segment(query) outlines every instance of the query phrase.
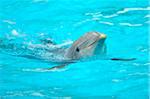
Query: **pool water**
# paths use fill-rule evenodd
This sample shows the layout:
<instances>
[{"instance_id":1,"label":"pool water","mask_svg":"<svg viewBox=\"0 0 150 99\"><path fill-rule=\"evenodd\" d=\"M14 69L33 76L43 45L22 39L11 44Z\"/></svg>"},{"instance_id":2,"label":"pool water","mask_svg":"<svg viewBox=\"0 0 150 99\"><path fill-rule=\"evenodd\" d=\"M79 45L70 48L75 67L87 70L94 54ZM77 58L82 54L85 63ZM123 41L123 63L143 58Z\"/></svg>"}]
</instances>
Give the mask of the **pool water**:
<instances>
[{"instance_id":1,"label":"pool water","mask_svg":"<svg viewBox=\"0 0 150 99\"><path fill-rule=\"evenodd\" d=\"M150 50L148 42L148 29L150 22L150 13L149 15L150 8L148 0L73 0L0 0L0 44L4 46L0 46L0 93L1 99L25 99L40 98L47 99L45 98L60 99L58 98L71 99L73 98L78 99L82 98L101 99L148 99L149 92L148 91L148 83L149 73L148 69L150 62L148 59L148 54ZM23 49L29 45L35 45L40 44L39 40L50 38L57 44L65 44L74 41L84 34L90 31L98 31L107 35L106 46L107 44L107 55L112 57L131 58L136 58L136 61L117 61L94 59L90 59L90 61L79 62L71 64L65 68L57 70L49 71L44 69L57 65L49 61L45 61L41 60L22 57L17 57L18 54L29 53L29 52ZM6 43L3 45L3 40ZM44 53L41 50L40 53Z\"/></svg>"}]
</instances>

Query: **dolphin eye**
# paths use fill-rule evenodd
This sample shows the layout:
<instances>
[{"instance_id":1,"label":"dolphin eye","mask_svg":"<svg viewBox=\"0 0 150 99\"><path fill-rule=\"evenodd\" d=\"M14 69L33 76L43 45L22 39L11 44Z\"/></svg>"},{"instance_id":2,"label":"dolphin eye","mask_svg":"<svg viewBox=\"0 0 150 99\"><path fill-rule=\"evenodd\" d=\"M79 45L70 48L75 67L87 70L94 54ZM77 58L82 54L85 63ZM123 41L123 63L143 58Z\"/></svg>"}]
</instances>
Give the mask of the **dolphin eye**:
<instances>
[{"instance_id":1,"label":"dolphin eye","mask_svg":"<svg viewBox=\"0 0 150 99\"><path fill-rule=\"evenodd\" d=\"M78 47L77 47L76 51L79 52L80 51Z\"/></svg>"}]
</instances>

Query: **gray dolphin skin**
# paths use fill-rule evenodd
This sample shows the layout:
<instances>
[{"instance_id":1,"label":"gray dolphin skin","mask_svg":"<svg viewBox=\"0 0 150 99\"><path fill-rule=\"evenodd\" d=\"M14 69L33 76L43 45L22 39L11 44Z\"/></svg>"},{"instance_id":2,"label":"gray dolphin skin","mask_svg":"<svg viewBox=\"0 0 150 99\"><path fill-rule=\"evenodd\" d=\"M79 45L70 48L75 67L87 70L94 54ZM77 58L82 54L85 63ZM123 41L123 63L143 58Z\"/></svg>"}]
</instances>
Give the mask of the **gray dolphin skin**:
<instances>
[{"instance_id":1,"label":"gray dolphin skin","mask_svg":"<svg viewBox=\"0 0 150 99\"><path fill-rule=\"evenodd\" d=\"M93 56L91 55L96 54L96 49L98 49L99 53L101 53L105 52L105 48L103 48L104 46L104 42L106 38L106 35L101 33L95 32L89 32L87 33L81 37L76 41L72 44L72 45L67 51L65 55L65 57L69 58L70 59L79 59L83 57Z\"/></svg>"},{"instance_id":2,"label":"gray dolphin skin","mask_svg":"<svg viewBox=\"0 0 150 99\"><path fill-rule=\"evenodd\" d=\"M87 33L79 38L79 39L74 42L71 47L66 50L64 56L67 61L74 62L73 60L78 60L82 58L89 57L96 54L102 55L103 54L106 52L105 43L106 35L102 33L94 32L89 32ZM60 66L56 66L48 69L53 69L62 68L68 65L69 64L71 63L67 63Z\"/></svg>"}]
</instances>

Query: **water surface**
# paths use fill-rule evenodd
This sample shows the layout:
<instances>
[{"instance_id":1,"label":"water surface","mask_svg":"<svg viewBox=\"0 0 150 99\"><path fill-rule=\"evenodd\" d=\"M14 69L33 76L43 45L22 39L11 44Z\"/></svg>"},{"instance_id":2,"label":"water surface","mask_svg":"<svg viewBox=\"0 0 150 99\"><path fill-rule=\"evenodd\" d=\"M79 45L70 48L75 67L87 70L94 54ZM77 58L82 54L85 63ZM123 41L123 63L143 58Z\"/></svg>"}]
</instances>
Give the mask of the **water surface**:
<instances>
[{"instance_id":1,"label":"water surface","mask_svg":"<svg viewBox=\"0 0 150 99\"><path fill-rule=\"evenodd\" d=\"M66 98L86 98L88 97L102 99L134 99L132 98L141 99L148 99L148 79L149 75L148 68L150 64L148 60L148 53L150 49L148 45L148 27L150 23L149 19L150 15L149 13L150 7L147 0L102 0L70 0L72 1L66 0L0 0L0 42L5 41L5 46L1 46L0 51L0 71L1 75L0 82L0 94L2 98L55 98L53 99L61 97ZM33 45L40 44L40 40L49 38L58 44L65 44L69 42L73 42L85 33L90 31L98 31L106 34L107 38L106 42L107 46L107 54L114 57L132 57L137 58L137 60L128 62L114 61L95 59L89 61L74 63L63 69L51 71L43 70L43 68L48 68L57 64L41 60L31 59L22 57L12 56L11 54L18 54L27 53L21 48L25 48L32 44Z\"/></svg>"}]
</instances>

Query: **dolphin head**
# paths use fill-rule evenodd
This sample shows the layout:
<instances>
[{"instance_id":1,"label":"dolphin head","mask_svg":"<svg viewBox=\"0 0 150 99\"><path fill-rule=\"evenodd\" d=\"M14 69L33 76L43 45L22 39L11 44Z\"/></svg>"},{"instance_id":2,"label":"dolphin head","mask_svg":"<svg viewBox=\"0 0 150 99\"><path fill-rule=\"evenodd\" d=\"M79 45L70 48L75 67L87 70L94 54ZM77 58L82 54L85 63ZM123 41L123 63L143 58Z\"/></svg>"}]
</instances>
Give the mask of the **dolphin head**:
<instances>
[{"instance_id":1,"label":"dolphin head","mask_svg":"<svg viewBox=\"0 0 150 99\"><path fill-rule=\"evenodd\" d=\"M67 58L72 59L78 59L82 57L85 57L93 55L95 52L101 52L104 45L104 42L106 38L106 35L101 33L95 32L89 32L87 33L79 38L79 39L75 41L72 45L67 51L65 55Z\"/></svg>"}]
</instances>

